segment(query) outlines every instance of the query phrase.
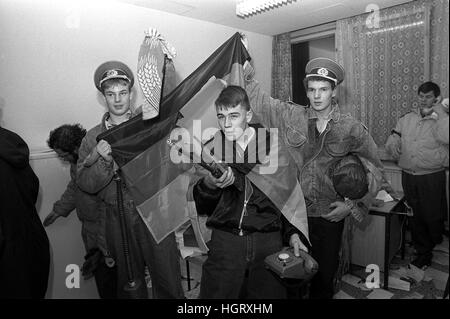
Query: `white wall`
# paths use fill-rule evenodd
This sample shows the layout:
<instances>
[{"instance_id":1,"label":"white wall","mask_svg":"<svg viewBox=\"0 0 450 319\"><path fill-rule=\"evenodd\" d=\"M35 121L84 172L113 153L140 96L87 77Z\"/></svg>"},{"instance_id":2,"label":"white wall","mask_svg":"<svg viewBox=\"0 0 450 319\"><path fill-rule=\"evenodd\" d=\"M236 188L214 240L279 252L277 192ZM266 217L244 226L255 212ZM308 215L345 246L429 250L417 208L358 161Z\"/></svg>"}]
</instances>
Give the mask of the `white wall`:
<instances>
[{"instance_id":1,"label":"white wall","mask_svg":"<svg viewBox=\"0 0 450 319\"><path fill-rule=\"evenodd\" d=\"M98 123L104 111L100 97L93 83L93 73L98 65L108 60L121 60L135 70L140 46L144 38L144 30L154 26L176 48L178 55L174 61L179 83L199 66L209 55L238 30L220 25L126 4L103 0L0 0L0 105L3 115L0 119L3 126L16 132L23 137L32 149L44 148L50 130L64 123L78 122L89 129ZM266 90L270 91L272 37L246 32L250 45L250 51L255 63L258 78ZM138 92L135 105L139 105L142 99L139 87L135 86Z\"/></svg>"},{"instance_id":2,"label":"white wall","mask_svg":"<svg viewBox=\"0 0 450 319\"><path fill-rule=\"evenodd\" d=\"M38 209L41 220L50 212L53 202L57 200L64 190L69 180L69 170L56 157L35 153L46 148L46 142L50 130L64 123L80 123L88 129L99 123L104 110L93 82L93 74L98 65L108 60L121 60L135 70L140 46L144 38L144 30L154 26L176 48L178 55L174 61L179 83L199 66L209 55L238 30L223 26L126 4L103 0L78 1L60 0L0 0L0 124L22 136L33 152L31 163L41 182ZM82 282L80 289L67 289L65 285L65 267L69 264L82 264L84 253L80 233L80 224L74 211L69 218L58 220L46 230L50 239L53 259L47 298L96 298L97 294L93 280ZM265 90L270 92L272 37L246 32L249 40L251 54L256 66L257 76ZM134 105L139 105L143 100L137 85L138 94Z\"/></svg>"},{"instance_id":3,"label":"white wall","mask_svg":"<svg viewBox=\"0 0 450 319\"><path fill-rule=\"evenodd\" d=\"M85 298L99 298L93 277L85 282L81 275L78 288L68 288L66 285L66 278L70 275L69 280L75 274L73 270L66 273L66 267L69 265L77 265L80 269L84 261L85 250L81 238L81 225L76 215L75 210L66 218L60 217L51 225L45 229L49 238L51 249L51 266L47 293L46 298L70 299ZM51 153L35 153L31 155L30 164L40 181L39 195L37 205L38 212L42 221L51 211L54 202L60 198L70 180L69 165L65 164L57 158Z\"/></svg>"}]
</instances>

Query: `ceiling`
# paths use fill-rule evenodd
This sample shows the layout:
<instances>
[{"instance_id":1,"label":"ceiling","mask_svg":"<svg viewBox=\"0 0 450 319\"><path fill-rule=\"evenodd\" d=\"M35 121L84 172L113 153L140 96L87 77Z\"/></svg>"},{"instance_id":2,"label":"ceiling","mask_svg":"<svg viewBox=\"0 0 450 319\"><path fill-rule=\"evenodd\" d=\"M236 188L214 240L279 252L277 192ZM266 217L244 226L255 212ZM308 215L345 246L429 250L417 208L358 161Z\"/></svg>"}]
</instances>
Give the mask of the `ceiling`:
<instances>
[{"instance_id":1,"label":"ceiling","mask_svg":"<svg viewBox=\"0 0 450 319\"><path fill-rule=\"evenodd\" d=\"M240 18L236 16L235 11L236 0L117 0L119 1L142 7L168 12L182 16L210 22L223 25L242 30L268 35L274 35L306 28L317 25L360 14L365 12L368 5L377 5L380 9L412 1L410 0L299 0L294 0L289 4L247 18Z\"/></svg>"}]
</instances>

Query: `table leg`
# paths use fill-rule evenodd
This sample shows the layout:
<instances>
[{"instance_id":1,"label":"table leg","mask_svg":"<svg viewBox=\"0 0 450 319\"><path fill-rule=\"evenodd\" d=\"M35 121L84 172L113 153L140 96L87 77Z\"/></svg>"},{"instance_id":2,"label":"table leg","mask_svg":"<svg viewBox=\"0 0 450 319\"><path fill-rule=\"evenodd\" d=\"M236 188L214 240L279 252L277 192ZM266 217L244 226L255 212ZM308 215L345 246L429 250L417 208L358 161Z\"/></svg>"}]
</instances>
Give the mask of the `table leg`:
<instances>
[{"instance_id":1,"label":"table leg","mask_svg":"<svg viewBox=\"0 0 450 319\"><path fill-rule=\"evenodd\" d=\"M186 257L186 271L187 283L188 291L192 290L191 289L191 281L190 274L190 270L189 266L190 267L188 259Z\"/></svg>"},{"instance_id":2,"label":"table leg","mask_svg":"<svg viewBox=\"0 0 450 319\"><path fill-rule=\"evenodd\" d=\"M389 258L390 238L390 233L391 215L386 213L385 218L385 238L384 259L384 282L383 289L388 290L389 286L389 281L388 283L389 275L389 263L390 265Z\"/></svg>"},{"instance_id":3,"label":"table leg","mask_svg":"<svg viewBox=\"0 0 450 319\"><path fill-rule=\"evenodd\" d=\"M402 224L402 228L401 230L402 234L401 251L401 257L403 261L405 258L405 251L406 237L407 221L407 216L405 215L401 218L403 218Z\"/></svg>"}]
</instances>

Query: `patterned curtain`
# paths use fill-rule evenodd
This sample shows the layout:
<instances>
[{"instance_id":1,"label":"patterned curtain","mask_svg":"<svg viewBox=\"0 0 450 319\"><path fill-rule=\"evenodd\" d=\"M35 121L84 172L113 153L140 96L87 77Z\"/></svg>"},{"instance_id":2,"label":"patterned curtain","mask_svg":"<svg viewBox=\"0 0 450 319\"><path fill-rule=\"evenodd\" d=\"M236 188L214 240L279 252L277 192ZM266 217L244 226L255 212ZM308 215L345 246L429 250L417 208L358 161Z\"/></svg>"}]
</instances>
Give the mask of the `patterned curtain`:
<instances>
[{"instance_id":1,"label":"patterned curtain","mask_svg":"<svg viewBox=\"0 0 450 319\"><path fill-rule=\"evenodd\" d=\"M431 2L430 22L431 50L431 80L439 85L441 89L441 95L444 97L449 97L449 17L449 0L435 0Z\"/></svg>"},{"instance_id":2,"label":"patterned curtain","mask_svg":"<svg viewBox=\"0 0 450 319\"><path fill-rule=\"evenodd\" d=\"M361 15L337 21L336 35L337 59L344 67L347 72L345 80L341 86L338 97L341 108L344 112L350 113L367 126L377 145L382 146L399 118L417 104L416 93L419 85L429 79L429 61L425 58L429 56L429 8L425 2L413 2L408 4L385 9L379 12L379 21L378 26L367 21L370 14Z\"/></svg>"},{"instance_id":3,"label":"patterned curtain","mask_svg":"<svg viewBox=\"0 0 450 319\"><path fill-rule=\"evenodd\" d=\"M448 38L449 32L449 0L435 0L433 1L418 1L380 11L380 27L370 32L366 27L367 14L338 21L336 33L337 59L346 69L346 80L342 83L339 95L339 100L342 110L350 113L367 125L378 146L383 146L391 129L397 121L398 117L409 111L410 107L416 105L417 88L422 82L430 80L441 86L441 95L448 98L449 64ZM340 289L342 276L349 271L351 256L351 246L354 224L352 218L346 218L343 232L339 266L335 279L335 292ZM387 157L380 147L380 156Z\"/></svg>"},{"instance_id":4,"label":"patterned curtain","mask_svg":"<svg viewBox=\"0 0 450 319\"><path fill-rule=\"evenodd\" d=\"M272 61L272 97L282 100L291 101L292 99L292 75L291 50L290 33L286 33L274 36L273 40Z\"/></svg>"}]
</instances>

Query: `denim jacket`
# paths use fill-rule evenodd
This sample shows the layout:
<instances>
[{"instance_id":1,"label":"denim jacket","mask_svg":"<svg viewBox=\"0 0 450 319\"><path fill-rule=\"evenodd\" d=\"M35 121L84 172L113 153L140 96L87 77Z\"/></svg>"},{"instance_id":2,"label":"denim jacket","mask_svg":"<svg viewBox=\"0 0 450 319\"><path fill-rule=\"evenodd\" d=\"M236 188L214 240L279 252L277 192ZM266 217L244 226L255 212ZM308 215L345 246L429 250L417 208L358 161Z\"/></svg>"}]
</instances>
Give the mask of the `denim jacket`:
<instances>
[{"instance_id":1,"label":"denim jacket","mask_svg":"<svg viewBox=\"0 0 450 319\"><path fill-rule=\"evenodd\" d=\"M312 109L307 109L308 121L308 131L307 140L303 147L304 163L299 176L302 188L304 192L306 204L308 208L308 216L314 217L318 217L331 211L329 205L335 201L343 201L343 198L335 192L331 179L328 175L327 172L331 164L343 157L349 154L353 154L367 160L382 172L382 165L377 153L377 147L373 139L370 135L366 127L350 115L340 113L339 107L336 104L332 109L331 118L324 130L320 135L316 128L316 123L317 117ZM372 191L364 197L357 201L357 205L366 211L370 205L371 197L377 193L380 185L371 185L369 187Z\"/></svg>"},{"instance_id":2,"label":"denim jacket","mask_svg":"<svg viewBox=\"0 0 450 319\"><path fill-rule=\"evenodd\" d=\"M371 201L376 195L381 186L382 164L378 156L377 147L373 139L366 128L352 116L340 113L338 105L333 108L331 118L324 132L319 135L315 127L317 117L313 111L303 106L274 99L261 89L259 83L253 79L246 78L246 90L250 100L251 107L260 122L267 128L279 128L279 136L282 136L297 164L299 171L299 178L307 206L308 216L317 217L331 212L329 206L333 201L345 201L334 190L331 180L325 173L332 161L336 160L351 153L365 159L364 163L370 164L366 168L372 173L369 177L369 193L355 203L359 214L366 214Z\"/></svg>"}]
</instances>

